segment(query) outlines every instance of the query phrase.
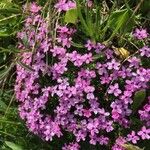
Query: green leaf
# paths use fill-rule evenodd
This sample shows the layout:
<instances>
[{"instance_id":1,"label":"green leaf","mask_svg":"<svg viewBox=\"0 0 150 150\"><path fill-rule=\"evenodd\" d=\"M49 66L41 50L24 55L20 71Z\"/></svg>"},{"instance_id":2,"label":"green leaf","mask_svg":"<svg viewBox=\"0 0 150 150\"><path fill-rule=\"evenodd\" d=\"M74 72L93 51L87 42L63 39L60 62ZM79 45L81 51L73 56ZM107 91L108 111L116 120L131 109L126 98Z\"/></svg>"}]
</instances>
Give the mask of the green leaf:
<instances>
[{"instance_id":1,"label":"green leaf","mask_svg":"<svg viewBox=\"0 0 150 150\"><path fill-rule=\"evenodd\" d=\"M78 16L78 12L77 9L71 9L67 11L65 15L65 21L66 23L70 23L75 24L77 20Z\"/></svg>"},{"instance_id":2,"label":"green leaf","mask_svg":"<svg viewBox=\"0 0 150 150\"><path fill-rule=\"evenodd\" d=\"M113 29L112 35L110 36L109 40L111 40L118 31L119 33L119 29L120 31L126 23L129 18L129 11L126 9L122 10L120 10L113 13L112 14L110 17L109 22L109 27Z\"/></svg>"},{"instance_id":3,"label":"green leaf","mask_svg":"<svg viewBox=\"0 0 150 150\"><path fill-rule=\"evenodd\" d=\"M84 48L84 45L77 43L71 42L71 45L78 48Z\"/></svg>"},{"instance_id":4,"label":"green leaf","mask_svg":"<svg viewBox=\"0 0 150 150\"><path fill-rule=\"evenodd\" d=\"M17 14L21 12L19 9L15 8L0 8L0 14L8 14L6 15L10 14L14 13L12 14Z\"/></svg>"},{"instance_id":5,"label":"green leaf","mask_svg":"<svg viewBox=\"0 0 150 150\"><path fill-rule=\"evenodd\" d=\"M5 141L5 144L10 148L13 150L23 150L22 147L14 143L9 141Z\"/></svg>"},{"instance_id":6,"label":"green leaf","mask_svg":"<svg viewBox=\"0 0 150 150\"><path fill-rule=\"evenodd\" d=\"M139 108L145 99L146 97L146 90L139 90L141 91L137 91L134 96L134 100L132 106L133 113L135 113L138 108Z\"/></svg>"},{"instance_id":7,"label":"green leaf","mask_svg":"<svg viewBox=\"0 0 150 150\"><path fill-rule=\"evenodd\" d=\"M32 72L36 71L34 69L33 70L31 66L27 65L24 63L20 61L17 61L18 64L22 67L31 72Z\"/></svg>"},{"instance_id":8,"label":"green leaf","mask_svg":"<svg viewBox=\"0 0 150 150\"><path fill-rule=\"evenodd\" d=\"M110 17L108 21L108 25L112 30L113 31L111 37L110 36L109 40L113 38L116 33L120 33L123 34L121 33L131 32L135 24L135 15L132 16L133 12L131 9L127 8L127 9L118 10L113 12L110 16Z\"/></svg>"},{"instance_id":9,"label":"green leaf","mask_svg":"<svg viewBox=\"0 0 150 150\"><path fill-rule=\"evenodd\" d=\"M12 21L16 21L16 18L22 14L13 14L13 15L6 17L0 19L0 24L4 25L2 24L8 24L14 22Z\"/></svg>"},{"instance_id":10,"label":"green leaf","mask_svg":"<svg viewBox=\"0 0 150 150\"><path fill-rule=\"evenodd\" d=\"M20 6L17 4L13 2L11 1L13 0L1 0L0 5L0 9L12 9L10 8L15 9L20 9ZM0 13L1 13L1 12L0 11Z\"/></svg>"},{"instance_id":11,"label":"green leaf","mask_svg":"<svg viewBox=\"0 0 150 150\"><path fill-rule=\"evenodd\" d=\"M81 6L78 0L76 1L77 7L78 17L79 17L81 24L81 29L83 29L83 30L86 35L91 37L92 39L92 36L93 32L92 34L87 24L86 20L85 20L81 10Z\"/></svg>"},{"instance_id":12,"label":"green leaf","mask_svg":"<svg viewBox=\"0 0 150 150\"><path fill-rule=\"evenodd\" d=\"M5 53L0 53L0 63L2 66L2 64L5 60ZM0 67L1 69L1 66Z\"/></svg>"},{"instance_id":13,"label":"green leaf","mask_svg":"<svg viewBox=\"0 0 150 150\"><path fill-rule=\"evenodd\" d=\"M27 35L25 33L25 35L22 40L23 43L25 47L28 47L29 44Z\"/></svg>"},{"instance_id":14,"label":"green leaf","mask_svg":"<svg viewBox=\"0 0 150 150\"><path fill-rule=\"evenodd\" d=\"M14 29L13 26L8 26L11 24L3 24L5 25L1 25L0 28L0 37L6 37L11 36L16 34L17 30L18 29ZM12 22L11 21L11 23L12 23Z\"/></svg>"},{"instance_id":15,"label":"green leaf","mask_svg":"<svg viewBox=\"0 0 150 150\"><path fill-rule=\"evenodd\" d=\"M14 47L10 46L9 45L8 49L1 47L0 48L0 53L20 53L20 50ZM23 51L26 52L27 52L27 50Z\"/></svg>"},{"instance_id":16,"label":"green leaf","mask_svg":"<svg viewBox=\"0 0 150 150\"><path fill-rule=\"evenodd\" d=\"M117 25L118 27L118 23L121 21L119 19L123 18L121 17L125 15L123 14L125 14L129 11L127 9L123 9L121 10L117 10L113 12L112 13L110 16L109 21L108 19L109 23L109 26L114 29L114 27L115 29Z\"/></svg>"},{"instance_id":17,"label":"green leaf","mask_svg":"<svg viewBox=\"0 0 150 150\"><path fill-rule=\"evenodd\" d=\"M12 66L11 66L9 67L8 67L0 71L0 80L2 80L7 76L9 72L12 68Z\"/></svg>"},{"instance_id":18,"label":"green leaf","mask_svg":"<svg viewBox=\"0 0 150 150\"><path fill-rule=\"evenodd\" d=\"M130 144L125 144L122 146L126 149L124 150L144 150L139 147L131 144Z\"/></svg>"},{"instance_id":19,"label":"green leaf","mask_svg":"<svg viewBox=\"0 0 150 150\"><path fill-rule=\"evenodd\" d=\"M5 29L1 28L0 31L0 37L6 37L10 35L10 34L6 28Z\"/></svg>"},{"instance_id":20,"label":"green leaf","mask_svg":"<svg viewBox=\"0 0 150 150\"><path fill-rule=\"evenodd\" d=\"M0 98L0 109L1 107L4 111L7 107L7 106Z\"/></svg>"}]
</instances>

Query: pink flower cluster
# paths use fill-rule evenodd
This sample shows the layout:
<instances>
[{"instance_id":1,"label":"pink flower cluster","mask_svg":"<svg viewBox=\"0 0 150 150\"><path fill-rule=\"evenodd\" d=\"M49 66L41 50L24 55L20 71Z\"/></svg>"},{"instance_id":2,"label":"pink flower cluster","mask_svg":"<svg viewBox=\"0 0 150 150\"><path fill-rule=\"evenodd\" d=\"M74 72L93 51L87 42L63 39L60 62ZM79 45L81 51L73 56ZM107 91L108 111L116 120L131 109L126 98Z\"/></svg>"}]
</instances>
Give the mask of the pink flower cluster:
<instances>
[{"instance_id":1,"label":"pink flower cluster","mask_svg":"<svg viewBox=\"0 0 150 150\"><path fill-rule=\"evenodd\" d=\"M55 9L56 7L59 12L64 11L68 11L66 10L72 9L76 7L76 3L70 0L59 0L58 3L55 4Z\"/></svg>"},{"instance_id":2,"label":"pink flower cluster","mask_svg":"<svg viewBox=\"0 0 150 150\"><path fill-rule=\"evenodd\" d=\"M78 150L80 147L81 146L77 143L71 143L68 145L64 144L66 145L61 149L64 150Z\"/></svg>"},{"instance_id":3,"label":"pink flower cluster","mask_svg":"<svg viewBox=\"0 0 150 150\"><path fill-rule=\"evenodd\" d=\"M79 143L88 139L90 144L94 145L98 144L106 146L115 141L115 139L111 139L112 133L116 139L116 143L112 146L112 150L123 150L122 144L127 142L136 143L140 140L150 139L150 114L149 99L146 103L143 109L139 110L139 115L138 119L143 123L136 131L132 130L133 123L130 117L132 114L132 106L134 103L133 98L136 92L149 89L150 73L150 69L144 67L141 63L141 58L146 56L149 58L148 52L149 48L147 47L140 49L138 55L130 58L123 63L117 58L112 50L99 43L93 43L90 39L86 42L83 51L79 50L71 45L72 38L76 30L73 29L66 26L58 26L55 46L52 41L47 22L42 17L38 11L34 11L35 5L31 4L31 14L26 20L24 30L18 33L19 44L18 46L21 52L22 62L32 68L28 70L17 64L17 76L15 88L16 96L20 104L19 107L19 112L22 119L25 120L29 130L47 141L51 140L55 137L59 138L64 135L64 131L66 131L73 135L75 140L68 145L64 145L63 150L76 150L80 149ZM128 131L129 132L121 137L116 135L118 127ZM57 103L53 110L47 105L51 103ZM60 2L67 2L61 0L56 6L60 8ZM29 52L22 52L26 49L32 50ZM97 54L102 57L95 57Z\"/></svg>"}]
</instances>

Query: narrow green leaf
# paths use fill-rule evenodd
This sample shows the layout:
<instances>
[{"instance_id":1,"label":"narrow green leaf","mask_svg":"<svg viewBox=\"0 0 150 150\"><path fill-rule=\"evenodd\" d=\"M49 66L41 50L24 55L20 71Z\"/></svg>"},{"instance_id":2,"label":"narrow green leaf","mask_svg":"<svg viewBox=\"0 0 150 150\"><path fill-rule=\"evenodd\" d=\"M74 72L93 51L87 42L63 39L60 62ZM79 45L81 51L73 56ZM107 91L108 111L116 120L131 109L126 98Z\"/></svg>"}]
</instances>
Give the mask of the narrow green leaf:
<instances>
[{"instance_id":1,"label":"narrow green leaf","mask_svg":"<svg viewBox=\"0 0 150 150\"><path fill-rule=\"evenodd\" d=\"M78 48L84 48L84 45L77 43L71 42L71 45Z\"/></svg>"},{"instance_id":2,"label":"narrow green leaf","mask_svg":"<svg viewBox=\"0 0 150 150\"><path fill-rule=\"evenodd\" d=\"M0 29L0 37L6 37L11 35L9 34L7 29Z\"/></svg>"},{"instance_id":3,"label":"narrow green leaf","mask_svg":"<svg viewBox=\"0 0 150 150\"><path fill-rule=\"evenodd\" d=\"M112 28L113 26L114 29L112 33L112 34L108 40L108 41L112 39L117 32L119 32L120 29L121 31L121 29L126 23L129 18L129 12L126 8L125 10L121 10L114 13L112 15L110 18L109 23L109 27Z\"/></svg>"},{"instance_id":4,"label":"narrow green leaf","mask_svg":"<svg viewBox=\"0 0 150 150\"><path fill-rule=\"evenodd\" d=\"M2 47L0 47L0 53L19 53L22 52L18 49L13 47L11 47L8 49L6 49ZM24 50L23 52L25 52ZM27 51L27 50L26 49L26 51Z\"/></svg>"},{"instance_id":5,"label":"narrow green leaf","mask_svg":"<svg viewBox=\"0 0 150 150\"><path fill-rule=\"evenodd\" d=\"M5 141L5 144L10 148L13 150L23 150L22 147L14 143L9 141Z\"/></svg>"},{"instance_id":6,"label":"narrow green leaf","mask_svg":"<svg viewBox=\"0 0 150 150\"><path fill-rule=\"evenodd\" d=\"M75 24L77 20L78 16L78 12L77 9L71 9L67 11L65 15L65 21L66 23L70 23Z\"/></svg>"},{"instance_id":7,"label":"narrow green leaf","mask_svg":"<svg viewBox=\"0 0 150 150\"><path fill-rule=\"evenodd\" d=\"M24 39L23 37L22 41L24 45L24 46L28 47L29 44L27 35L25 33Z\"/></svg>"},{"instance_id":8,"label":"narrow green leaf","mask_svg":"<svg viewBox=\"0 0 150 150\"><path fill-rule=\"evenodd\" d=\"M79 1L77 1L76 5L77 3L77 9L79 18L82 26L80 27L83 28L85 30L85 34L91 37L92 37L92 33L90 31L84 18L81 11L81 7Z\"/></svg>"},{"instance_id":9,"label":"narrow green leaf","mask_svg":"<svg viewBox=\"0 0 150 150\"><path fill-rule=\"evenodd\" d=\"M125 15L124 14L129 10L125 9L121 9L123 10L117 10L113 12L112 13L110 16L109 21L108 19L108 23L110 27L111 28L115 29L116 27L117 25L118 27L118 22L120 22L119 18L120 19L123 18L121 17Z\"/></svg>"},{"instance_id":10,"label":"narrow green leaf","mask_svg":"<svg viewBox=\"0 0 150 150\"><path fill-rule=\"evenodd\" d=\"M8 14L6 15L11 14L13 14L11 13L17 14L21 12L19 9L15 8L0 8L0 14Z\"/></svg>"},{"instance_id":11,"label":"narrow green leaf","mask_svg":"<svg viewBox=\"0 0 150 150\"><path fill-rule=\"evenodd\" d=\"M11 65L10 67L8 67L0 71L0 80L3 80L8 74L12 67Z\"/></svg>"},{"instance_id":12,"label":"narrow green leaf","mask_svg":"<svg viewBox=\"0 0 150 150\"><path fill-rule=\"evenodd\" d=\"M25 69L31 72L32 72L36 71L34 69L33 70L31 66L27 65L20 61L17 61L18 64Z\"/></svg>"},{"instance_id":13,"label":"narrow green leaf","mask_svg":"<svg viewBox=\"0 0 150 150\"><path fill-rule=\"evenodd\" d=\"M0 23L11 23L9 21L13 19L17 19L15 18L19 16L22 14L15 14L1 19L0 18Z\"/></svg>"},{"instance_id":14,"label":"narrow green leaf","mask_svg":"<svg viewBox=\"0 0 150 150\"><path fill-rule=\"evenodd\" d=\"M4 24L4 25L0 26L0 37L8 37L9 36L15 35L17 33L17 29L13 29L12 26L9 26L10 24L8 23L8 24ZM8 25L8 26L7 25Z\"/></svg>"}]
</instances>

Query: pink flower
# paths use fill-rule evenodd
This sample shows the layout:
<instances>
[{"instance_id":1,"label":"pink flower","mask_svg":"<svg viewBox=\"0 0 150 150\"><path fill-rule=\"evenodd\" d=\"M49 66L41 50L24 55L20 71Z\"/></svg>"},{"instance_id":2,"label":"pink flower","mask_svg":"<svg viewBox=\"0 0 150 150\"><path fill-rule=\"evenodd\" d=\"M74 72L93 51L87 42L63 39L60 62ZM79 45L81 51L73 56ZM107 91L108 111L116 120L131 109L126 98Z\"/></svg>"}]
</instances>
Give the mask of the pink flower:
<instances>
[{"instance_id":1,"label":"pink flower","mask_svg":"<svg viewBox=\"0 0 150 150\"><path fill-rule=\"evenodd\" d=\"M87 109L83 109L83 115L88 118L91 116L91 111Z\"/></svg>"},{"instance_id":2,"label":"pink flower","mask_svg":"<svg viewBox=\"0 0 150 150\"><path fill-rule=\"evenodd\" d=\"M34 13L38 13L41 9L40 5L39 7L34 1L33 3L31 3L30 7L30 11Z\"/></svg>"},{"instance_id":3,"label":"pink flower","mask_svg":"<svg viewBox=\"0 0 150 150\"><path fill-rule=\"evenodd\" d=\"M119 70L120 63L119 63L114 59L112 59L111 62L109 62L108 61L107 66L109 70L116 69L114 70Z\"/></svg>"},{"instance_id":4,"label":"pink flower","mask_svg":"<svg viewBox=\"0 0 150 150\"><path fill-rule=\"evenodd\" d=\"M120 115L118 112L113 111L112 114L112 118L117 119L121 116Z\"/></svg>"},{"instance_id":5,"label":"pink flower","mask_svg":"<svg viewBox=\"0 0 150 150\"><path fill-rule=\"evenodd\" d=\"M93 3L93 1L91 0L87 0L87 5L88 7L92 7Z\"/></svg>"},{"instance_id":6,"label":"pink flower","mask_svg":"<svg viewBox=\"0 0 150 150\"><path fill-rule=\"evenodd\" d=\"M133 34L133 35L136 39L141 40L147 38L148 36L147 30L142 28L140 29L136 28L134 33Z\"/></svg>"},{"instance_id":7,"label":"pink flower","mask_svg":"<svg viewBox=\"0 0 150 150\"><path fill-rule=\"evenodd\" d=\"M108 91L109 94L113 94L117 97L118 96L122 93L120 89L119 90L119 86L118 83L113 84L115 85L111 85Z\"/></svg>"},{"instance_id":8,"label":"pink flower","mask_svg":"<svg viewBox=\"0 0 150 150\"><path fill-rule=\"evenodd\" d=\"M76 7L76 3L69 0L70 1L66 0L59 0L59 2L55 4L55 8L57 8L59 12L64 11L68 11L66 10L72 9Z\"/></svg>"},{"instance_id":9,"label":"pink flower","mask_svg":"<svg viewBox=\"0 0 150 150\"><path fill-rule=\"evenodd\" d=\"M140 55L143 56L150 57L150 47L146 46L144 46L144 47L140 49Z\"/></svg>"},{"instance_id":10,"label":"pink flower","mask_svg":"<svg viewBox=\"0 0 150 150\"><path fill-rule=\"evenodd\" d=\"M134 144L138 143L136 142L140 139L137 135L136 137L135 131L132 131L130 135L129 133L127 136L127 141L130 141Z\"/></svg>"},{"instance_id":11,"label":"pink flower","mask_svg":"<svg viewBox=\"0 0 150 150\"><path fill-rule=\"evenodd\" d=\"M146 129L146 127L144 125L141 130L141 131L138 132L138 134L143 140L148 139L150 139L150 129Z\"/></svg>"},{"instance_id":12,"label":"pink flower","mask_svg":"<svg viewBox=\"0 0 150 150\"><path fill-rule=\"evenodd\" d=\"M95 43L90 40L88 40L86 44L85 45L85 46L89 52L93 47L94 49L96 45L95 44Z\"/></svg>"}]
</instances>

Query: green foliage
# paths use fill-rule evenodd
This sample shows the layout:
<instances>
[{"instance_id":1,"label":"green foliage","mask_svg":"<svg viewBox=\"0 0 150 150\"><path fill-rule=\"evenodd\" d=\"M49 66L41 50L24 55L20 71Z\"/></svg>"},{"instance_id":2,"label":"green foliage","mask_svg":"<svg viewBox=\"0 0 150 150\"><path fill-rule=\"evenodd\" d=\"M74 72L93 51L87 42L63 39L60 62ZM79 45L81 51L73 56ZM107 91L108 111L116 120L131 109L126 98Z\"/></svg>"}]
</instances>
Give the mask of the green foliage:
<instances>
[{"instance_id":1,"label":"green foliage","mask_svg":"<svg viewBox=\"0 0 150 150\"><path fill-rule=\"evenodd\" d=\"M78 12L77 9L70 9L70 10L66 12L65 17L65 21L66 23L70 23L75 24L77 20L78 16Z\"/></svg>"},{"instance_id":2,"label":"green foliage","mask_svg":"<svg viewBox=\"0 0 150 150\"><path fill-rule=\"evenodd\" d=\"M0 4L0 37L5 37L13 35L15 35L19 28L19 25L21 21L22 16L21 15L21 11L20 7L16 4L10 1L2 1Z\"/></svg>"},{"instance_id":3,"label":"green foliage","mask_svg":"<svg viewBox=\"0 0 150 150\"><path fill-rule=\"evenodd\" d=\"M18 51L16 49L16 39L13 37L16 37L16 33L22 28L22 22L24 17L22 14L22 5L21 5L17 2L13 2L13 0L1 0L0 5L0 83L5 80L8 76L8 75L13 68L14 66Z\"/></svg>"},{"instance_id":4,"label":"green foliage","mask_svg":"<svg viewBox=\"0 0 150 150\"><path fill-rule=\"evenodd\" d=\"M5 144L10 148L13 150L23 150L22 147L14 143L9 141L5 141Z\"/></svg>"},{"instance_id":5,"label":"green foliage","mask_svg":"<svg viewBox=\"0 0 150 150\"><path fill-rule=\"evenodd\" d=\"M123 33L121 34L128 32L130 33L135 25L135 18L131 17L132 13L133 13L132 10L126 8L126 9L117 10L113 12L110 16L109 20L108 21L108 25L112 30L113 31L109 39L108 40L108 41L112 39L117 33Z\"/></svg>"},{"instance_id":6,"label":"green foliage","mask_svg":"<svg viewBox=\"0 0 150 150\"><path fill-rule=\"evenodd\" d=\"M67 11L65 17L65 22L74 24L77 22L77 18L79 18L79 22L82 24L79 26L87 37L89 37L94 41L98 41L102 42L107 41L107 42L111 40L115 37L119 35L121 36L125 34L130 33L135 25L138 17L136 15L130 6L127 4L119 9L117 7L117 3L113 2L111 7L108 3L100 3L94 2L94 4L97 4L95 9L89 8L84 6L81 1L78 0L77 3L77 10L75 9ZM105 35L107 34L108 36Z\"/></svg>"}]
</instances>

